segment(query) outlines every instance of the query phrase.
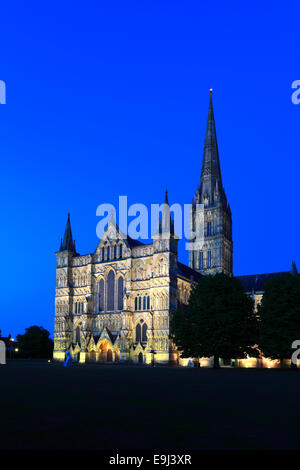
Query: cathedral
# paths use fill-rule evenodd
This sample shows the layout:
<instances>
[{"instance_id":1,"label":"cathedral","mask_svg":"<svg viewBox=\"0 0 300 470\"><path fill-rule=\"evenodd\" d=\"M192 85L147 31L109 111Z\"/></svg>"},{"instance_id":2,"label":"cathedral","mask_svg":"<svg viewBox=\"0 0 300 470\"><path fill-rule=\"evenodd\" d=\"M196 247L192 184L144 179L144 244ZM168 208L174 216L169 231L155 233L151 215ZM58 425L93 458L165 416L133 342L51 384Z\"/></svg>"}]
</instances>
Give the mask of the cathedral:
<instances>
[{"instance_id":1,"label":"cathedral","mask_svg":"<svg viewBox=\"0 0 300 470\"><path fill-rule=\"evenodd\" d=\"M197 187L192 203L190 221L190 229L197 234L199 207L204 211L204 225L203 242L200 247L189 251L189 267L178 261L177 247L178 243L170 213L167 191L159 224L152 243L143 243L121 233L112 216L94 253L83 255L77 253L72 234L69 214L60 248L56 255L56 283L54 349L54 360L61 361L65 360L65 351L69 349L73 360L80 362L110 362L187 365L188 359L181 359L175 345L169 338L169 318L180 304L187 304L191 288L203 275L221 272L233 275L232 216L222 182L211 91L210 97L200 182ZM259 275L239 276L245 291L253 297L256 307L262 298L265 281L284 272ZM250 358L236 361L239 366L277 366L276 361ZM211 366L212 359L203 357L200 361L201 366Z\"/></svg>"}]
</instances>

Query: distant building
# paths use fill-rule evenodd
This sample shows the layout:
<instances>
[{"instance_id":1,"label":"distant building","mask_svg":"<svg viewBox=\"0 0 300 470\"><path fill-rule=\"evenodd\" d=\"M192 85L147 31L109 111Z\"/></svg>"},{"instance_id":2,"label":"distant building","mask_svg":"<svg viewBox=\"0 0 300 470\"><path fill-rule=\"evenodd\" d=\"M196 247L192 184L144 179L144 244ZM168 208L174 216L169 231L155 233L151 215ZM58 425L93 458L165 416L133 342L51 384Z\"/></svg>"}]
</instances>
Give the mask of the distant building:
<instances>
[{"instance_id":1,"label":"distant building","mask_svg":"<svg viewBox=\"0 0 300 470\"><path fill-rule=\"evenodd\" d=\"M15 340L11 338L11 335L7 336L9 337L4 337L0 335L0 341L2 341L4 343L6 352L6 359L8 359L12 358L15 350L16 345L14 341Z\"/></svg>"},{"instance_id":2,"label":"distant building","mask_svg":"<svg viewBox=\"0 0 300 470\"><path fill-rule=\"evenodd\" d=\"M177 255L178 240L174 234L174 229L169 210L164 209L157 232L151 244L145 244L119 233L119 238L114 237L118 229L112 217L101 240L93 253L82 255L77 254L72 234L69 214L63 240L57 253L56 276L54 360L64 361L66 349L70 349L72 358L81 362L119 362L174 364L187 364L188 360L179 359L175 345L169 339L169 318L180 304L187 304L192 285L204 275L222 272L232 275L233 269L232 217L222 182L212 100L212 93L210 99L200 184L197 188L191 211L191 229L195 230L199 210L196 204L204 204L204 243L202 247L189 253L189 266L179 263ZM252 295L256 306L261 300L266 279L283 273L239 276L245 291ZM259 365L256 359L238 360L238 365ZM201 365L211 365L211 359L202 358ZM169 207L168 196L166 192L165 208Z\"/></svg>"}]
</instances>

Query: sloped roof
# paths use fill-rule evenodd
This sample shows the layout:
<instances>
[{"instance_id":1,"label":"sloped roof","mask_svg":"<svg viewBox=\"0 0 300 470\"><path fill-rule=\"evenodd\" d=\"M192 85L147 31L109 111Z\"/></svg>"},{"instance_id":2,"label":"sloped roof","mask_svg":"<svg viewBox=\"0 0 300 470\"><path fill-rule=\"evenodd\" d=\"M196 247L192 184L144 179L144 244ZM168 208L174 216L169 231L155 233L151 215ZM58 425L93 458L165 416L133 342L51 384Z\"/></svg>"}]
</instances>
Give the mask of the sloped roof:
<instances>
[{"instance_id":1,"label":"sloped roof","mask_svg":"<svg viewBox=\"0 0 300 470\"><path fill-rule=\"evenodd\" d=\"M97 344L99 340L100 336L101 335L93 335L93 337L95 344Z\"/></svg>"},{"instance_id":2,"label":"sloped roof","mask_svg":"<svg viewBox=\"0 0 300 470\"><path fill-rule=\"evenodd\" d=\"M182 263L178 261L177 264L177 269L178 267L177 273L182 276L191 280L197 282L201 279L202 275L193 269Z\"/></svg>"},{"instance_id":3,"label":"sloped roof","mask_svg":"<svg viewBox=\"0 0 300 470\"><path fill-rule=\"evenodd\" d=\"M139 240L131 238L128 234L126 239L130 247L130 248L134 248L134 247L146 245L146 244L142 242Z\"/></svg>"},{"instance_id":4,"label":"sloped roof","mask_svg":"<svg viewBox=\"0 0 300 470\"><path fill-rule=\"evenodd\" d=\"M113 345L117 336L117 334L114 334L106 327L105 326L100 335L93 335L93 337L95 344L97 344L102 334L105 330L112 343Z\"/></svg>"},{"instance_id":5,"label":"sloped roof","mask_svg":"<svg viewBox=\"0 0 300 470\"><path fill-rule=\"evenodd\" d=\"M236 278L240 280L243 286L245 292L260 292L264 291L264 288L265 284L269 279L280 276L283 276L289 273L289 271L285 271L283 272L272 273L260 274L248 275L240 276L236 276Z\"/></svg>"}]
</instances>

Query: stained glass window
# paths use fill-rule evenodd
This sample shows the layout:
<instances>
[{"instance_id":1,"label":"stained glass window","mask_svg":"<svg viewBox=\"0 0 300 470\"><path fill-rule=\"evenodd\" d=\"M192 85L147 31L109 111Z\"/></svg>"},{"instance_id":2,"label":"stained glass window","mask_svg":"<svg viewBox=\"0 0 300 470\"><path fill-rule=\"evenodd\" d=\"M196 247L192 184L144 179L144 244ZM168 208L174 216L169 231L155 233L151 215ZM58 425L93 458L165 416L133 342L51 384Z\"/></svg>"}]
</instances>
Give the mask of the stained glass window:
<instances>
[{"instance_id":1,"label":"stained glass window","mask_svg":"<svg viewBox=\"0 0 300 470\"><path fill-rule=\"evenodd\" d=\"M113 311L115 307L114 306L115 302L114 301L114 295L115 279L115 275L113 271L110 271L107 278L107 310L109 311Z\"/></svg>"}]
</instances>

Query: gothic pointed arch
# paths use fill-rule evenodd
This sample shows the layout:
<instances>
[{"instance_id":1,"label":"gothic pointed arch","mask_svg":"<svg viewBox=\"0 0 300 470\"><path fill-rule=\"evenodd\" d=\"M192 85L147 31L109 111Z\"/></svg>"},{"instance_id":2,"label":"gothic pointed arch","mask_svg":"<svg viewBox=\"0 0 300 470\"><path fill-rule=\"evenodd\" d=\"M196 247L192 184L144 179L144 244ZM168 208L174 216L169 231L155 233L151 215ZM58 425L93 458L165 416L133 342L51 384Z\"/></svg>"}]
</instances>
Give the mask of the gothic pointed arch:
<instances>
[{"instance_id":1,"label":"gothic pointed arch","mask_svg":"<svg viewBox=\"0 0 300 470\"><path fill-rule=\"evenodd\" d=\"M114 270L110 269L107 275L106 282L106 287L107 297L106 295L107 303L107 311L114 311L115 309L115 274Z\"/></svg>"},{"instance_id":2,"label":"gothic pointed arch","mask_svg":"<svg viewBox=\"0 0 300 470\"><path fill-rule=\"evenodd\" d=\"M99 312L100 312L104 311L105 305L105 301L104 297L105 293L105 285L104 280L102 277L99 279L98 286L98 308Z\"/></svg>"},{"instance_id":3,"label":"gothic pointed arch","mask_svg":"<svg viewBox=\"0 0 300 470\"><path fill-rule=\"evenodd\" d=\"M139 352L138 357L138 361L139 363L143 363L144 361L144 357L142 352Z\"/></svg>"},{"instance_id":4,"label":"gothic pointed arch","mask_svg":"<svg viewBox=\"0 0 300 470\"><path fill-rule=\"evenodd\" d=\"M123 276L119 276L117 282L117 300L118 304L117 309L119 310L123 310L123 303L124 285L124 280Z\"/></svg>"},{"instance_id":5,"label":"gothic pointed arch","mask_svg":"<svg viewBox=\"0 0 300 470\"><path fill-rule=\"evenodd\" d=\"M140 342L142 337L142 332L141 323L139 323L141 322L137 323L136 328L136 342Z\"/></svg>"},{"instance_id":6,"label":"gothic pointed arch","mask_svg":"<svg viewBox=\"0 0 300 470\"><path fill-rule=\"evenodd\" d=\"M142 342L147 342L147 324L144 322L142 326Z\"/></svg>"},{"instance_id":7,"label":"gothic pointed arch","mask_svg":"<svg viewBox=\"0 0 300 470\"><path fill-rule=\"evenodd\" d=\"M137 321L135 328L136 343L146 343L148 339L147 334L148 327L147 322L143 319L145 318L139 318Z\"/></svg>"}]
</instances>

